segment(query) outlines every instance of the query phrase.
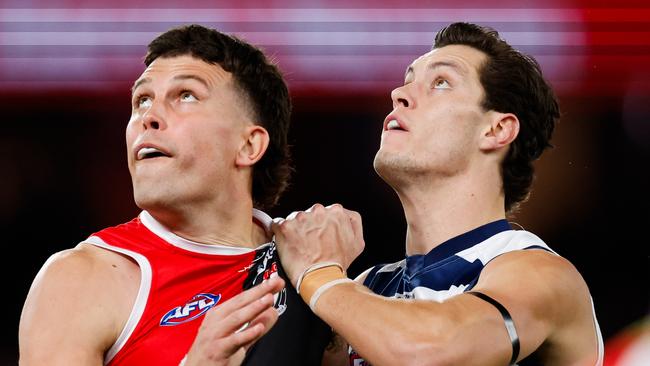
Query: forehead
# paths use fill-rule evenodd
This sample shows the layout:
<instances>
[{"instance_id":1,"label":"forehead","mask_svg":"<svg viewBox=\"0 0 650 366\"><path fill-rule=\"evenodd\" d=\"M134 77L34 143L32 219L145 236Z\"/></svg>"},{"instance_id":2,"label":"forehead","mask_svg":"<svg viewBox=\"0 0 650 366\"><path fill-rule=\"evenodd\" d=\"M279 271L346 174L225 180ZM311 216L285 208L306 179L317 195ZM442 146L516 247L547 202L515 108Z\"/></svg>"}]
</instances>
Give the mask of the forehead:
<instances>
[{"instance_id":1,"label":"forehead","mask_svg":"<svg viewBox=\"0 0 650 366\"><path fill-rule=\"evenodd\" d=\"M134 87L140 85L142 81L149 81L160 79L169 79L178 78L178 76L193 76L202 79L210 87L229 82L232 78L232 74L224 70L220 65L208 63L202 60L189 55L180 55L182 56L164 57L160 57L156 59L150 64L136 81Z\"/></svg>"},{"instance_id":2,"label":"forehead","mask_svg":"<svg viewBox=\"0 0 650 366\"><path fill-rule=\"evenodd\" d=\"M419 73L423 73L427 68L439 66L445 66L450 67L461 74L477 75L481 66L487 59L487 55L477 49L463 45L450 45L434 49L427 53L417 58L407 69L407 74L410 72Z\"/></svg>"}]
</instances>

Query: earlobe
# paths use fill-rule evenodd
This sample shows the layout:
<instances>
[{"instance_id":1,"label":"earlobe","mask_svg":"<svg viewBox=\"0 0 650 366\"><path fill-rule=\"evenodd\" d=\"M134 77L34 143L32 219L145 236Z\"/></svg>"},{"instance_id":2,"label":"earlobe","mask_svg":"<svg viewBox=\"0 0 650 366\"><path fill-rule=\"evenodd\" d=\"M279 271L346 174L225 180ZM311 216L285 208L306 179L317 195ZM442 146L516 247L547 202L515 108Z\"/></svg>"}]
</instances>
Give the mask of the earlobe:
<instances>
[{"instance_id":1,"label":"earlobe","mask_svg":"<svg viewBox=\"0 0 650 366\"><path fill-rule=\"evenodd\" d=\"M480 146L482 150L494 150L508 145L514 141L519 132L519 122L517 117L511 113L502 113L494 112L495 114L490 125L486 129L482 138L482 142Z\"/></svg>"},{"instance_id":2,"label":"earlobe","mask_svg":"<svg viewBox=\"0 0 650 366\"><path fill-rule=\"evenodd\" d=\"M267 131L261 126L257 125L253 125L247 128L245 136L246 137L241 146L237 155L236 165L242 167L252 166L261 159L268 147L270 139Z\"/></svg>"}]
</instances>

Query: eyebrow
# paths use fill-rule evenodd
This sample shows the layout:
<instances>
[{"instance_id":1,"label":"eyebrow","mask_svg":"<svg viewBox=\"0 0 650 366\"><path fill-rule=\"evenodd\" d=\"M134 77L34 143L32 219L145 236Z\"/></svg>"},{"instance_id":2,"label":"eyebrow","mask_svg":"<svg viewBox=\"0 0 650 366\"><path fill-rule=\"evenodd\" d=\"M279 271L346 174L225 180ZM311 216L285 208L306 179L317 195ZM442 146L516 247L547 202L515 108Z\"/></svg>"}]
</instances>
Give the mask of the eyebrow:
<instances>
[{"instance_id":1,"label":"eyebrow","mask_svg":"<svg viewBox=\"0 0 650 366\"><path fill-rule=\"evenodd\" d=\"M178 75L172 78L176 81L181 80L195 80L199 82L209 89L209 85L207 81L204 79L198 76L189 74L185 74L181 75ZM139 87L144 84L151 82L151 78L146 77L136 81L131 89L132 94Z\"/></svg>"},{"instance_id":2,"label":"eyebrow","mask_svg":"<svg viewBox=\"0 0 650 366\"><path fill-rule=\"evenodd\" d=\"M207 81L204 79L198 76L190 74L181 74L183 75L178 75L173 78L173 80L195 80L199 82L209 89L209 85Z\"/></svg>"},{"instance_id":3,"label":"eyebrow","mask_svg":"<svg viewBox=\"0 0 650 366\"><path fill-rule=\"evenodd\" d=\"M438 61L430 63L427 67L427 70L433 70L442 67L449 67L453 69L458 73L462 75L466 75L467 73L466 69L458 63L450 61ZM410 73L414 73L414 69L412 65L409 65L405 73L405 77Z\"/></svg>"},{"instance_id":4,"label":"eyebrow","mask_svg":"<svg viewBox=\"0 0 650 366\"><path fill-rule=\"evenodd\" d=\"M146 77L144 78L138 79L134 84L131 89L131 93L133 94L135 90L143 84L150 82L151 82L151 79Z\"/></svg>"}]
</instances>

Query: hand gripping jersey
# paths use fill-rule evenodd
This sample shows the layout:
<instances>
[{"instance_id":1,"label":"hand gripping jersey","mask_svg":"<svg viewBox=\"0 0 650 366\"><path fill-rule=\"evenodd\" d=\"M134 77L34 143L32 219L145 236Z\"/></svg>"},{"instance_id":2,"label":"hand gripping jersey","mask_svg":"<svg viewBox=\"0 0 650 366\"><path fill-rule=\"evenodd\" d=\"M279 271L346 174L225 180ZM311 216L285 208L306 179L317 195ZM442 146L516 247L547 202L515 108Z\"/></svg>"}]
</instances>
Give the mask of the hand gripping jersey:
<instances>
[{"instance_id":1,"label":"hand gripping jersey","mask_svg":"<svg viewBox=\"0 0 650 366\"><path fill-rule=\"evenodd\" d=\"M540 238L529 232L521 230L512 230L507 220L498 220L452 238L436 247L425 255L416 255L408 256L403 260L395 263L373 267L364 281L364 285L377 294L388 297L430 300L440 302L470 290L475 286L484 267L489 261L502 254L516 250L531 249L542 249L554 253ZM351 348L349 348L349 365L354 366L365 366L369 364ZM603 345L602 336L594 313L593 318L597 332L599 357L597 365L602 365L603 353ZM534 353L517 364L521 366L540 365Z\"/></svg>"},{"instance_id":2,"label":"hand gripping jersey","mask_svg":"<svg viewBox=\"0 0 650 366\"><path fill-rule=\"evenodd\" d=\"M131 257L139 265L141 272L141 282L135 302L125 327L114 344L106 354L104 364L113 366L130 365L178 365L191 346L206 312L245 290L260 283L271 276L284 276L273 241L254 249L202 244L183 239L167 230L144 210L137 218L127 223L100 231L89 237L85 242ZM275 306L280 315L274 327L248 351L244 365L320 365L323 351L330 338L330 328L312 313L287 280L286 287L275 297ZM272 219L260 211L254 209L253 218L268 230Z\"/></svg>"}]
</instances>

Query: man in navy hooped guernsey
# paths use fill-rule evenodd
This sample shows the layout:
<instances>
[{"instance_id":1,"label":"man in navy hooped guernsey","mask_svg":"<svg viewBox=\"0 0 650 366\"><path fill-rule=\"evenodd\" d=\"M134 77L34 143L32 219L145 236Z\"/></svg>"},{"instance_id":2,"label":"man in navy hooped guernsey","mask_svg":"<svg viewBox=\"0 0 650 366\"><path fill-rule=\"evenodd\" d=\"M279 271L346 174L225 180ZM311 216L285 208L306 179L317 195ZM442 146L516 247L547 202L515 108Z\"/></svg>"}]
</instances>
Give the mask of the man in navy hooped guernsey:
<instances>
[{"instance_id":1,"label":"man in navy hooped guernsey","mask_svg":"<svg viewBox=\"0 0 650 366\"><path fill-rule=\"evenodd\" d=\"M563 366L602 365L603 351L602 340L588 286L571 263L551 250L538 236L523 230L513 230L505 219L529 194L533 178L533 163L547 147L560 112L556 99L535 60L513 49L492 29L466 23L454 23L437 33L433 49L412 62L406 69L404 85L392 91L393 110L383 121L380 148L373 161L376 172L395 190L402 204L407 223L405 258L395 263L373 266L352 281L344 272L365 247L360 215L337 204L325 207L317 203L306 211L293 213L286 219L276 219L272 225L280 258L290 280L309 307L337 333L336 349L324 363L331 365L544 365Z\"/></svg>"}]
</instances>

